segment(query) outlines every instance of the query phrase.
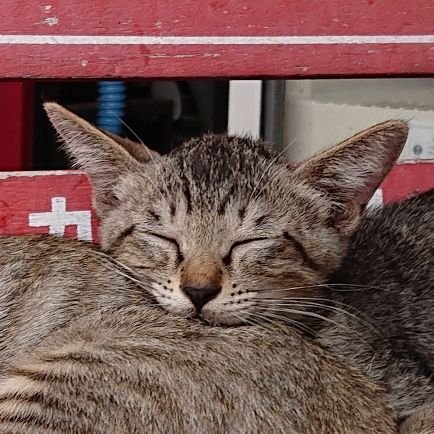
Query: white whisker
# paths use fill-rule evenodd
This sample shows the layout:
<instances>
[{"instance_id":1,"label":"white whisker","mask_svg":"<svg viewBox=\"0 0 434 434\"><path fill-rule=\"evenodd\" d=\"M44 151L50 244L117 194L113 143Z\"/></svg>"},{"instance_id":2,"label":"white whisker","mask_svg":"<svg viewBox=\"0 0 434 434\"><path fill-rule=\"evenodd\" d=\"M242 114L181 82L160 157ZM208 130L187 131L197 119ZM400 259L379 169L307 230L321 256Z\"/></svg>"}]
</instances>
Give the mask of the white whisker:
<instances>
[{"instance_id":1,"label":"white whisker","mask_svg":"<svg viewBox=\"0 0 434 434\"><path fill-rule=\"evenodd\" d=\"M294 307L315 307L336 313L340 313L351 318L357 322L369 328L373 332L380 336L382 335L378 331L373 323L365 319L361 318L354 314L344 309L334 306L330 306L320 303L312 302L308 300L306 302L302 297L297 300L278 300L278 303L268 301L262 304L267 308L270 306L284 308L293 306Z\"/></svg>"},{"instance_id":2,"label":"white whisker","mask_svg":"<svg viewBox=\"0 0 434 434\"><path fill-rule=\"evenodd\" d=\"M286 323L293 327L298 329L314 337L315 333L313 329L306 325L298 321L283 315L278 315L275 313L267 312L259 313L255 312L255 316L263 322L267 322L275 328L277 325L281 329L282 324ZM278 322L272 320L274 319Z\"/></svg>"},{"instance_id":3,"label":"white whisker","mask_svg":"<svg viewBox=\"0 0 434 434\"><path fill-rule=\"evenodd\" d=\"M388 289L375 286L364 285L358 284L336 283L323 283L321 284L315 284L298 286L286 288L257 288L251 289L251 291L258 292L289 291L301 289L322 288L326 288L335 291L349 292L354 291L362 291L365 289L372 289L384 291L388 291ZM341 289L342 286L346 289ZM355 287L357 289L351 289Z\"/></svg>"},{"instance_id":4,"label":"white whisker","mask_svg":"<svg viewBox=\"0 0 434 434\"><path fill-rule=\"evenodd\" d=\"M144 143L137 133L121 118L117 116L116 117L134 136L139 142L141 144L142 144L149 156L154 165L157 166L157 164L154 159L152 153Z\"/></svg>"},{"instance_id":5,"label":"white whisker","mask_svg":"<svg viewBox=\"0 0 434 434\"><path fill-rule=\"evenodd\" d=\"M153 288L142 280L137 277L139 277L136 272L132 269L116 259L105 253L100 251L95 251L95 253L107 260L103 265L104 265L110 270L114 272L128 280L134 283L138 286L143 289L148 293L152 294ZM118 267L122 267L125 271L120 270ZM151 284L153 280L149 278Z\"/></svg>"}]
</instances>

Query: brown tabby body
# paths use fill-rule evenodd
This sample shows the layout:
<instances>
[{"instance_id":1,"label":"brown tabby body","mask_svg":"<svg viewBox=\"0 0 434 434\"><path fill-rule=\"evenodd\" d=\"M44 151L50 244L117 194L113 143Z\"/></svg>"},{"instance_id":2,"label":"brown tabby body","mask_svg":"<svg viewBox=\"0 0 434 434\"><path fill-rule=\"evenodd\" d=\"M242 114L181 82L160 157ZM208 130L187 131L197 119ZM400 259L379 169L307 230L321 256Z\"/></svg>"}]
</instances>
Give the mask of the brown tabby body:
<instances>
[{"instance_id":1,"label":"brown tabby body","mask_svg":"<svg viewBox=\"0 0 434 434\"><path fill-rule=\"evenodd\" d=\"M296 333L250 327L231 329L212 328L177 317L142 303L77 318L47 339L29 356L16 357L7 375L0 385L0 432L18 434L81 433L104 434L135 433L297 433L301 434L334 433L395 433L393 414L384 399L384 393L355 370L343 364ZM117 294L111 282L104 290Z\"/></svg>"},{"instance_id":2,"label":"brown tabby body","mask_svg":"<svg viewBox=\"0 0 434 434\"><path fill-rule=\"evenodd\" d=\"M341 433L395 433L394 416L381 388L372 383L356 370L344 364L301 336L294 330L282 328L271 330L257 326L230 328L209 327L168 313L152 305L145 280L138 285L127 276L128 271L86 244L47 236L0 238L1 338L0 433L39 434L202 433L292 433L296 434Z\"/></svg>"},{"instance_id":3,"label":"brown tabby body","mask_svg":"<svg viewBox=\"0 0 434 434\"><path fill-rule=\"evenodd\" d=\"M392 121L377 125L299 165L292 165L261 143L249 139L210 135L187 143L163 157L136 144L101 132L56 104L46 104L47 111L74 162L88 174L94 190L94 203L101 219L102 252L81 243L40 237L0 239L1 334L3 383L0 387L0 416L5 432L119 432L125 422L125 432L216 432L370 433L394 432L388 400L396 406L392 392L385 399L380 389L319 347L278 321L290 322L309 332L311 325L303 321L304 317L324 318L316 311L327 308L330 275L340 267L369 200L398 157L409 130L404 122ZM214 328L191 322L193 316L215 325L253 325L230 329ZM155 301L171 315L151 306ZM118 407L120 417L109 423Z\"/></svg>"}]
</instances>

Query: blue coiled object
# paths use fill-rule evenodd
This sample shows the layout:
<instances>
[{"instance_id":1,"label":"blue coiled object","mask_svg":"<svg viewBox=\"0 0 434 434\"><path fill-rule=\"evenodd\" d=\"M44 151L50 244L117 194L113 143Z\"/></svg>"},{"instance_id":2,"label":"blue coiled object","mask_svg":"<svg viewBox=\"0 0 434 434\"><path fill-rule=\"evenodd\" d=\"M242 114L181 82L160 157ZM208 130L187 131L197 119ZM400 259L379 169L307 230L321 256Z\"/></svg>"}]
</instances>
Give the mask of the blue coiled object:
<instances>
[{"instance_id":1,"label":"blue coiled object","mask_svg":"<svg viewBox=\"0 0 434 434\"><path fill-rule=\"evenodd\" d=\"M122 81L100 81L98 84L98 102L97 123L98 127L114 134L118 134L122 133L123 125L121 120L124 115L126 98L126 84Z\"/></svg>"}]
</instances>

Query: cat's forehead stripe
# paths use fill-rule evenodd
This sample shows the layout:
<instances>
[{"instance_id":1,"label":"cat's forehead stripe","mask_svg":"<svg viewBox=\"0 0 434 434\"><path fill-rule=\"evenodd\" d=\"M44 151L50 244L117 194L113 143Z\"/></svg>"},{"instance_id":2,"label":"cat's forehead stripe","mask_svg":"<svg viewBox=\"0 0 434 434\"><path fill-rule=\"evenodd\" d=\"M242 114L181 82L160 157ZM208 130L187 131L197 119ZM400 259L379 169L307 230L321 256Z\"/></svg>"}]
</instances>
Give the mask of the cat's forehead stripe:
<instances>
[{"instance_id":1,"label":"cat's forehead stripe","mask_svg":"<svg viewBox=\"0 0 434 434\"><path fill-rule=\"evenodd\" d=\"M241 220L242 223L244 219L246 214L246 208L245 206L241 206L238 211L238 215L240 220Z\"/></svg>"},{"instance_id":2,"label":"cat's forehead stripe","mask_svg":"<svg viewBox=\"0 0 434 434\"><path fill-rule=\"evenodd\" d=\"M159 222L161 219L160 215L158 215L155 211L151 210L150 209L149 214L156 222Z\"/></svg>"},{"instance_id":3,"label":"cat's forehead stripe","mask_svg":"<svg viewBox=\"0 0 434 434\"><path fill-rule=\"evenodd\" d=\"M235 186L233 183L232 185L226 193L220 202L217 212L219 215L223 215L225 212L226 207L233 196L235 192Z\"/></svg>"},{"instance_id":4,"label":"cat's forehead stripe","mask_svg":"<svg viewBox=\"0 0 434 434\"><path fill-rule=\"evenodd\" d=\"M169 206L170 211L170 215L172 219L175 216L176 212L176 206L174 202L171 202Z\"/></svg>"},{"instance_id":5,"label":"cat's forehead stripe","mask_svg":"<svg viewBox=\"0 0 434 434\"><path fill-rule=\"evenodd\" d=\"M184 196L188 213L190 213L193 207L199 206L215 212L219 215L223 215L226 211L228 204L232 202L244 207L254 188L261 193L272 177L275 171L275 166L280 166L280 158L275 158L277 154L267 147L263 142L245 138L233 137L222 135L207 135L199 139L193 139L171 152L168 156L171 164L167 165L165 176L172 189L179 189ZM271 160L276 164L270 166Z\"/></svg>"},{"instance_id":6,"label":"cat's forehead stripe","mask_svg":"<svg viewBox=\"0 0 434 434\"><path fill-rule=\"evenodd\" d=\"M182 185L182 189L185 199L187 211L187 213L190 213L192 209L192 196L190 188L190 182L188 178L185 174L186 173L181 173L180 178L181 176Z\"/></svg>"}]
</instances>

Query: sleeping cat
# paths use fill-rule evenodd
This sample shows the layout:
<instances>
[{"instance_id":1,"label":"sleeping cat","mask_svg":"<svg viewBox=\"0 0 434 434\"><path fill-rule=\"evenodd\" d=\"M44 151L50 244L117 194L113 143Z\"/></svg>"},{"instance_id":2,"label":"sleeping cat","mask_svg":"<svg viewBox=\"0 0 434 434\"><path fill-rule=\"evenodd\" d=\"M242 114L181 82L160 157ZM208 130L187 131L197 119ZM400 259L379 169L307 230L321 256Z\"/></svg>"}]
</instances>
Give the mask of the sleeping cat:
<instances>
[{"instance_id":1,"label":"sleeping cat","mask_svg":"<svg viewBox=\"0 0 434 434\"><path fill-rule=\"evenodd\" d=\"M47 236L0 237L0 433L92 433L97 434L142 433L233 433L396 433L394 417L382 388L289 327L265 324L232 328L210 327L187 317L199 315L202 299L193 292L199 290L207 298L218 295L209 280L226 279L224 290L246 293L246 280L234 279L237 263L249 276L251 286L260 277L271 286L277 284L271 272L279 273L278 264L256 277L251 260L264 270L260 255L266 246L265 231L274 231L280 253L304 262L306 255L292 238L277 231L263 214L277 206L264 188L270 180L263 169L254 176L255 171L281 163L279 176L274 170L272 180L291 172L285 163L261 145L237 139L209 137L186 146L172 156L161 157L136 144L101 132L54 103L45 107L75 160L88 172L94 188L96 208L101 218L102 251L86 243ZM390 123L376 129L399 149L406 133L404 124ZM232 245L219 260L211 229L216 229L223 246ZM252 178L231 184L234 165ZM242 303L228 304L233 319L240 319ZM252 259L242 254L248 235L256 240L251 241ZM176 230L184 226L191 243L189 247ZM197 157L208 157L203 148L216 157L208 166ZM235 241L229 238L231 226L241 227ZM187 183L203 181L202 190ZM384 165L383 176L391 165L394 156ZM171 222L173 231L167 231L165 223ZM240 293L227 296L240 301ZM289 279L296 269L281 276ZM157 304L177 313L162 311ZM220 322L216 316L206 321Z\"/></svg>"},{"instance_id":2,"label":"sleeping cat","mask_svg":"<svg viewBox=\"0 0 434 434\"><path fill-rule=\"evenodd\" d=\"M430 362L432 355L431 323L425 318L431 314L433 220L429 194L398 207L386 207L377 217L367 218L364 210L371 197L398 158L407 138L408 125L401 121L389 121L372 127L302 163L292 164L260 142L244 138L209 135L190 141L166 156L160 156L145 147L104 134L57 106L47 105L48 114L73 160L88 174L94 189L95 206L102 220L101 231L102 249L133 270L138 279L151 279L151 296L165 309L183 317L198 317L210 324L229 325L286 322L314 335L335 354L357 364L364 372L385 386L400 421L433 399ZM408 316L427 325L416 327L407 321ZM417 333L424 345L411 341ZM406 302L405 294L411 294L412 303ZM373 298L362 306L359 299ZM349 259L342 263L349 248ZM401 254L393 254L399 247ZM424 260L410 262L411 258Z\"/></svg>"}]
</instances>

